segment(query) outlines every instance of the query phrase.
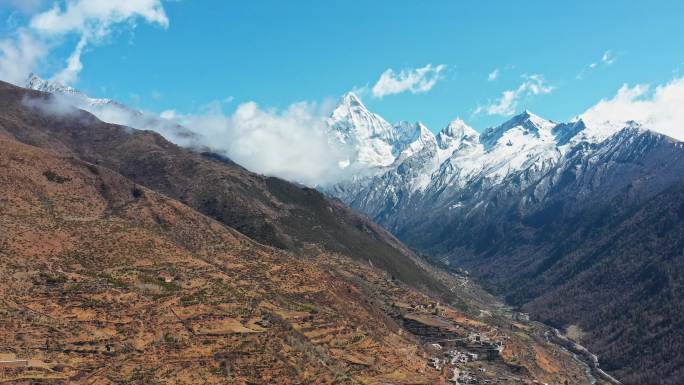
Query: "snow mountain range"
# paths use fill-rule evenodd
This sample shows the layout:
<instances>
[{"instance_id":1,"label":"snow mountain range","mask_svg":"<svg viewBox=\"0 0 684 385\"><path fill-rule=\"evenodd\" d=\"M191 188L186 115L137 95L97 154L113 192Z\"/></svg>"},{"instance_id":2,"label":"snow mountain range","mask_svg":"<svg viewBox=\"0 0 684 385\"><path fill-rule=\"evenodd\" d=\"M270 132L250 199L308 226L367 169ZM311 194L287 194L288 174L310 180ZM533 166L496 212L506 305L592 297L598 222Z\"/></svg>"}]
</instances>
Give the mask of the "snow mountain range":
<instances>
[{"instance_id":1,"label":"snow mountain range","mask_svg":"<svg viewBox=\"0 0 684 385\"><path fill-rule=\"evenodd\" d=\"M608 122L600 126L588 127L581 118L565 123L553 122L526 111L497 126L479 133L459 119L454 120L436 135L421 123L402 122L392 125L376 114L369 111L355 94L346 94L329 119L330 135L342 145L351 146L353 155L347 164L356 171L351 178L323 190L365 213L393 231L400 233L404 225L418 214L439 210L438 215L464 215L474 209L494 203L485 199L487 191L504 187L511 194L524 194L524 205L544 201L550 188L566 170L568 164L580 154L589 161L602 153L620 136L629 135L632 141L641 136L651 136L667 141L676 142L662 135L649 131L636 122L620 124ZM580 174L584 169L579 168L571 171Z\"/></svg>"}]
</instances>

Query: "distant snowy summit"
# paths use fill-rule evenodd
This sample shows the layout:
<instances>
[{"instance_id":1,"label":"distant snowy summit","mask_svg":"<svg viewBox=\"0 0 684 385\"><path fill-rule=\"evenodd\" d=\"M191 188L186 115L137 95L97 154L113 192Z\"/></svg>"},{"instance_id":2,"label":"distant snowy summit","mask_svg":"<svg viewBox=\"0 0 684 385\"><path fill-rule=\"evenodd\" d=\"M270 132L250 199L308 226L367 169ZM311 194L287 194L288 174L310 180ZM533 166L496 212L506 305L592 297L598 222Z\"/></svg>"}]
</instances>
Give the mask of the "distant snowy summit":
<instances>
[{"instance_id":1,"label":"distant snowy summit","mask_svg":"<svg viewBox=\"0 0 684 385\"><path fill-rule=\"evenodd\" d=\"M154 130L170 140L178 144L191 147L195 146L199 143L197 134L182 126L170 120L162 118L156 115L135 109L113 100L104 98L92 98L80 90L55 82L43 79L32 72L27 78L24 84L25 88L49 93L61 98L67 103L91 113L104 122L128 126L144 130Z\"/></svg>"}]
</instances>

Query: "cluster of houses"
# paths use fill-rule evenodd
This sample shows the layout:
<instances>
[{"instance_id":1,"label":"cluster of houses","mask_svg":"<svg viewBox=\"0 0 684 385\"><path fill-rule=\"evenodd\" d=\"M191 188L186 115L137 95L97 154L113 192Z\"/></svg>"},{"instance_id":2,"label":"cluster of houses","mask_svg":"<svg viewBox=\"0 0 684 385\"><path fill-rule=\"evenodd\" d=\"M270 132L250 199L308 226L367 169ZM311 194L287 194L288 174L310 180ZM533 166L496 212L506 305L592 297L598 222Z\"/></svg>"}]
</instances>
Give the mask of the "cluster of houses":
<instances>
[{"instance_id":1,"label":"cluster of houses","mask_svg":"<svg viewBox=\"0 0 684 385\"><path fill-rule=\"evenodd\" d=\"M459 385L478 384L481 382L477 378L467 371L463 371L458 368L453 368L452 371L451 376L448 381L454 384ZM480 370L484 370L481 367Z\"/></svg>"},{"instance_id":2,"label":"cluster of houses","mask_svg":"<svg viewBox=\"0 0 684 385\"><path fill-rule=\"evenodd\" d=\"M455 349L451 349L445 353L445 358L441 359L437 357L434 357L429 360L429 366L436 368L437 365L444 363L448 363L452 365L463 364L469 362L476 361L479 357L477 353L469 352L462 352ZM433 345L440 345L438 344L430 344Z\"/></svg>"},{"instance_id":3,"label":"cluster of houses","mask_svg":"<svg viewBox=\"0 0 684 385\"><path fill-rule=\"evenodd\" d=\"M499 339L493 340L489 338L489 337L485 335L480 333L475 332L468 335L467 340L469 344L479 345L484 347L488 347L496 349L500 351L503 350L504 344L503 340Z\"/></svg>"},{"instance_id":4,"label":"cluster of houses","mask_svg":"<svg viewBox=\"0 0 684 385\"><path fill-rule=\"evenodd\" d=\"M462 364L469 362L476 361L478 358L478 354L470 352L463 352L456 350L451 350L446 354L449 359L451 364L454 365L461 363Z\"/></svg>"},{"instance_id":5,"label":"cluster of houses","mask_svg":"<svg viewBox=\"0 0 684 385\"><path fill-rule=\"evenodd\" d=\"M467 337L457 340L452 340L447 342L447 346L455 344L463 347L463 349L447 348L438 343L430 343L425 346L427 351L433 353L433 357L429 358L428 365L436 370L441 371L446 367L449 371L449 382L459 385L463 385L487 383L491 383L490 380L480 380L478 375L464 369L468 363L480 360L495 361L500 358L500 354L504 347L503 339L497 338L498 336L491 337L483 333L477 332L471 332ZM482 372L486 372L485 368L481 367L476 370Z\"/></svg>"},{"instance_id":6,"label":"cluster of houses","mask_svg":"<svg viewBox=\"0 0 684 385\"><path fill-rule=\"evenodd\" d=\"M478 360L479 356L477 353L462 351L455 349L451 349L443 353L444 358L436 357L431 357L428 361L428 365L436 370L441 371L446 364L454 366L451 370L452 374L449 381L458 384L477 384L478 382L476 378L466 371L462 371L455 365L464 364ZM428 350L435 352L442 351L442 346L436 343L428 344ZM485 370L480 367L481 372Z\"/></svg>"}]
</instances>

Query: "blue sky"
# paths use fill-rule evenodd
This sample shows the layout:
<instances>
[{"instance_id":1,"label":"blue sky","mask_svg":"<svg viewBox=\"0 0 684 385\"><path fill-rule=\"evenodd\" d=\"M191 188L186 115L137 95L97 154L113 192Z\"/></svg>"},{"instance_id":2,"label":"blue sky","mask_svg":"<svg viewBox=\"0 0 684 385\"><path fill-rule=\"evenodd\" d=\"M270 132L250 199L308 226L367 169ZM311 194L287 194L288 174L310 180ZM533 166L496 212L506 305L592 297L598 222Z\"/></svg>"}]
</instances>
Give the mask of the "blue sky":
<instances>
[{"instance_id":1,"label":"blue sky","mask_svg":"<svg viewBox=\"0 0 684 385\"><path fill-rule=\"evenodd\" d=\"M664 84L684 72L684 1L436 1L424 2L401 0L347 1L246 1L184 0L161 3L169 25L139 17L111 26L106 35L90 41L81 57L83 68L71 84L94 96L114 98L147 110L160 112L169 108L184 113L195 113L213 101L222 100L227 112L246 101L254 101L263 107L284 108L296 101L324 101L354 89L365 89L361 96L368 107L390 121L421 120L436 132L458 115L479 130L506 119L509 113L527 108L549 119L566 120L586 110L601 99L613 97L622 84ZM395 77L404 69L406 74L430 64L441 67L433 86L415 93L409 91L376 97L371 90L384 72L391 68ZM0 0L0 19L6 20L1 38L10 38L36 14L52 7L53 1L27 0ZM78 33L65 33L50 41L50 52L37 63L35 69L46 78L59 72L81 37ZM487 107L500 104L503 91L518 103L500 109ZM496 69L498 76L490 81L487 77ZM529 86L532 78L541 89Z\"/></svg>"}]
</instances>

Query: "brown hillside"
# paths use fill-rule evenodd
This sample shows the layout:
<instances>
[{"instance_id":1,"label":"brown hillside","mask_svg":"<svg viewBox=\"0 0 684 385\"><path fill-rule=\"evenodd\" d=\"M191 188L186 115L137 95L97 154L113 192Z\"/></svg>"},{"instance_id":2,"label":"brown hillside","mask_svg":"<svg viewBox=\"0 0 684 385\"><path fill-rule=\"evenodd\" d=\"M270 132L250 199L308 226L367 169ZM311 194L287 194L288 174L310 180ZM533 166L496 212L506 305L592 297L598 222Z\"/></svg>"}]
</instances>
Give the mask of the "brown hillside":
<instances>
[{"instance_id":1,"label":"brown hillside","mask_svg":"<svg viewBox=\"0 0 684 385\"><path fill-rule=\"evenodd\" d=\"M565 353L522 330L506 337L506 327L489 326L442 305L429 311L434 300L392 280L388 274L338 255L326 254L302 258L254 243L246 237L176 201L138 185L108 169L17 142L0 133L0 276L0 360L21 365L13 368L0 367L0 383L165 384L295 384L350 383L445 384L446 373L427 367L427 356L420 339L430 337L397 321L416 318L427 325L437 325L452 337L478 332L506 340L503 361L466 364L488 367L483 375L520 380L551 380L576 384L586 383L582 368Z\"/></svg>"},{"instance_id":2,"label":"brown hillside","mask_svg":"<svg viewBox=\"0 0 684 385\"><path fill-rule=\"evenodd\" d=\"M426 273L415 255L387 232L363 216L313 189L303 188L288 182L255 174L219 157L203 155L177 146L167 141L157 133L104 123L87 112L66 108L47 94L26 90L0 81L0 129L24 143L72 155L80 159L109 168L142 185L178 200L258 241L278 248L300 252L306 252L321 247L326 251L342 253L362 261L370 261L407 283L444 293L444 288Z\"/></svg>"}]
</instances>

